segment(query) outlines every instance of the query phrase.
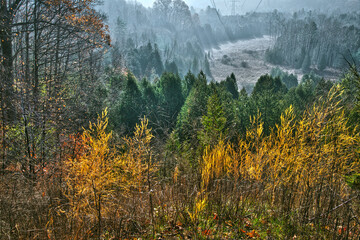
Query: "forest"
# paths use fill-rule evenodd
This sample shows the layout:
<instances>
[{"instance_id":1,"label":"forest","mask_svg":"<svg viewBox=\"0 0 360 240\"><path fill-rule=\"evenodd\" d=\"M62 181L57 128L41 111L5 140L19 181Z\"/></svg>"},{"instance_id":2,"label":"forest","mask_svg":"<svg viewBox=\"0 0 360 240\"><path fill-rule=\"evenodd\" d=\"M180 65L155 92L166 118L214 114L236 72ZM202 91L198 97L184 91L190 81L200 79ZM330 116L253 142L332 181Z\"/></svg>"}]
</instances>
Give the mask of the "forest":
<instances>
[{"instance_id":1,"label":"forest","mask_svg":"<svg viewBox=\"0 0 360 240\"><path fill-rule=\"evenodd\" d=\"M360 10L351 12L310 10L284 11L253 11L245 14L225 15L217 9L214 1L198 10L181 0L156 0L151 7L145 7L139 2L106 0L102 4L95 0L1 0L0 8L0 239L360 239L360 233L360 49ZM215 81L212 71L215 61L213 51L226 43L259 38L268 36L274 44L264 51L263 67L272 67L267 74L257 76L257 83L246 89L233 72L221 81ZM255 67L245 60L243 66L232 66L250 71ZM324 78L329 71L337 76L337 81ZM246 54L257 55L249 50Z\"/></svg>"}]
</instances>

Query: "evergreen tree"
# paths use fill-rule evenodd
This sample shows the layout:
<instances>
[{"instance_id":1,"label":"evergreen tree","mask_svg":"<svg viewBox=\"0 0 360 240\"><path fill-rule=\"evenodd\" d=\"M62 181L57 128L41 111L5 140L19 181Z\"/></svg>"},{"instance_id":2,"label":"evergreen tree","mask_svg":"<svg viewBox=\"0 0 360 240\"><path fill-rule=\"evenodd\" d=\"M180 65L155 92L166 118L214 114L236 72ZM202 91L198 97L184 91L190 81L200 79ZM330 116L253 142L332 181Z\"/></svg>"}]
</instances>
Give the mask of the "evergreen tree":
<instances>
[{"instance_id":1,"label":"evergreen tree","mask_svg":"<svg viewBox=\"0 0 360 240\"><path fill-rule=\"evenodd\" d=\"M247 93L245 88L243 87L240 92L239 95L237 102L235 102L235 113L236 115L237 127L236 129L241 137L246 135L246 131L248 127L250 124L250 117L249 119L250 113L250 109L251 111L249 104L250 99Z\"/></svg>"},{"instance_id":2,"label":"evergreen tree","mask_svg":"<svg viewBox=\"0 0 360 240\"><path fill-rule=\"evenodd\" d=\"M163 73L164 69L163 65L159 51L157 44L154 45L154 50L152 54L151 61L153 66L155 70L157 75L159 76Z\"/></svg>"},{"instance_id":3,"label":"evergreen tree","mask_svg":"<svg viewBox=\"0 0 360 240\"><path fill-rule=\"evenodd\" d=\"M208 60L207 56L205 53L204 66L204 71L207 76L211 78L212 78L212 76L210 68L210 64Z\"/></svg>"},{"instance_id":4,"label":"evergreen tree","mask_svg":"<svg viewBox=\"0 0 360 240\"><path fill-rule=\"evenodd\" d=\"M193 74L189 71L185 77L183 83L184 97L186 98L189 94L192 88L196 81L196 78L194 74Z\"/></svg>"},{"instance_id":5,"label":"evergreen tree","mask_svg":"<svg viewBox=\"0 0 360 240\"><path fill-rule=\"evenodd\" d=\"M143 111L143 115L145 115L151 122L153 119L152 115L156 114L156 107L158 103L158 100L155 89L151 84L145 77L141 82L141 88L143 104L142 105Z\"/></svg>"},{"instance_id":6,"label":"evergreen tree","mask_svg":"<svg viewBox=\"0 0 360 240\"><path fill-rule=\"evenodd\" d=\"M295 87L298 85L298 81L297 76L296 76L292 74L289 75L288 73L281 70L280 68L276 67L271 70L271 76L275 78L278 76L288 89L292 89L290 88Z\"/></svg>"},{"instance_id":7,"label":"evergreen tree","mask_svg":"<svg viewBox=\"0 0 360 240\"><path fill-rule=\"evenodd\" d=\"M281 104L287 90L286 86L284 85L278 77L274 78L268 75L265 75L260 77L254 88L251 98L250 105L250 116L255 116L259 113L261 114L261 118L264 124L264 133L269 135L271 127L275 127L275 124L279 121L281 114L283 110L283 104Z\"/></svg>"},{"instance_id":8,"label":"evergreen tree","mask_svg":"<svg viewBox=\"0 0 360 240\"><path fill-rule=\"evenodd\" d=\"M308 73L310 71L311 63L310 55L308 54L307 53L302 64L302 72L304 73Z\"/></svg>"},{"instance_id":9,"label":"evergreen tree","mask_svg":"<svg viewBox=\"0 0 360 240\"><path fill-rule=\"evenodd\" d=\"M207 100L209 96L209 88L208 88L205 75L199 74L198 78L196 78L188 96L187 97L185 102L181 109L177 122L176 129L176 133L180 141L180 142L189 141L193 145L197 145L197 132L202 126L201 121L201 117L206 114Z\"/></svg>"},{"instance_id":10,"label":"evergreen tree","mask_svg":"<svg viewBox=\"0 0 360 240\"><path fill-rule=\"evenodd\" d=\"M129 133L133 130L136 124L141 116L142 110L142 95L137 83L137 81L133 74L128 73L124 91L121 97L121 100L110 109L110 119L113 126L117 129L124 132Z\"/></svg>"},{"instance_id":11,"label":"evergreen tree","mask_svg":"<svg viewBox=\"0 0 360 240\"><path fill-rule=\"evenodd\" d=\"M140 62L141 66L142 74L144 75L146 72L148 76L149 75L152 68L152 63L151 59L153 51L153 48L151 43L149 41L148 44L146 46L142 46L139 48L139 52L138 61Z\"/></svg>"},{"instance_id":12,"label":"evergreen tree","mask_svg":"<svg viewBox=\"0 0 360 240\"><path fill-rule=\"evenodd\" d=\"M298 80L296 76L292 74L288 75L287 73L286 75L282 77L281 81L285 84L288 89L290 89L294 87L298 86Z\"/></svg>"},{"instance_id":13,"label":"evergreen tree","mask_svg":"<svg viewBox=\"0 0 360 240\"><path fill-rule=\"evenodd\" d=\"M299 114L298 115L302 114L305 109L311 105L314 101L314 94L315 96L312 80L305 80L307 81L301 83L300 85L295 88L290 89L288 93L286 94L285 99L285 105L290 105L294 106L295 111Z\"/></svg>"},{"instance_id":14,"label":"evergreen tree","mask_svg":"<svg viewBox=\"0 0 360 240\"><path fill-rule=\"evenodd\" d=\"M139 76L142 74L142 67L140 61L138 60L139 58L139 54L137 50L135 49L133 49L129 51L127 55L127 66L128 68L134 75Z\"/></svg>"},{"instance_id":15,"label":"evergreen tree","mask_svg":"<svg viewBox=\"0 0 360 240\"><path fill-rule=\"evenodd\" d=\"M224 134L226 134L226 128L227 118L226 120L224 109L220 99L217 92L214 92L209 98L207 104L207 114L203 116L201 121L203 126L203 130L199 134L199 138L203 146L213 146L217 144L219 140L225 137Z\"/></svg>"},{"instance_id":16,"label":"evergreen tree","mask_svg":"<svg viewBox=\"0 0 360 240\"><path fill-rule=\"evenodd\" d=\"M199 62L196 56L195 56L192 63L192 67L191 71L195 74L197 74L199 71Z\"/></svg>"},{"instance_id":17,"label":"evergreen tree","mask_svg":"<svg viewBox=\"0 0 360 240\"><path fill-rule=\"evenodd\" d=\"M166 121L168 127L172 128L176 120L178 114L184 102L184 98L182 92L181 80L179 76L173 73L169 73L165 72L161 77L159 83L159 90L161 98L161 105L164 110L164 124Z\"/></svg>"},{"instance_id":18,"label":"evergreen tree","mask_svg":"<svg viewBox=\"0 0 360 240\"><path fill-rule=\"evenodd\" d=\"M253 91L252 95L260 95L263 93L268 91L272 93L286 93L287 90L285 85L281 82L280 78L276 77L277 78L272 78L272 77L268 75L264 75L260 77L255 86Z\"/></svg>"},{"instance_id":19,"label":"evergreen tree","mask_svg":"<svg viewBox=\"0 0 360 240\"><path fill-rule=\"evenodd\" d=\"M325 70L326 66L326 61L325 54L322 54L322 55L318 64L318 69L321 71Z\"/></svg>"},{"instance_id":20,"label":"evergreen tree","mask_svg":"<svg viewBox=\"0 0 360 240\"><path fill-rule=\"evenodd\" d=\"M247 92L246 91L245 87L243 87L240 92L239 95L239 97L243 99L243 98L247 98L248 96Z\"/></svg>"},{"instance_id":21,"label":"evergreen tree","mask_svg":"<svg viewBox=\"0 0 360 240\"><path fill-rule=\"evenodd\" d=\"M236 78L233 72L230 76L230 77L228 76L224 82L221 83L225 86L225 87L227 91L231 93L233 98L236 99L240 96L239 95L237 83Z\"/></svg>"},{"instance_id":22,"label":"evergreen tree","mask_svg":"<svg viewBox=\"0 0 360 240\"><path fill-rule=\"evenodd\" d=\"M153 130L156 134L157 132L157 126L158 116L157 118L158 112L159 99L155 87L145 78L144 78L141 83L142 101L143 99L142 108L142 112L141 116L146 116L146 117L149 121L149 125Z\"/></svg>"},{"instance_id":23,"label":"evergreen tree","mask_svg":"<svg viewBox=\"0 0 360 240\"><path fill-rule=\"evenodd\" d=\"M176 75L179 74L177 64L176 65L175 61L171 61L171 62L166 61L165 66L165 70L166 72L176 74Z\"/></svg>"}]
</instances>

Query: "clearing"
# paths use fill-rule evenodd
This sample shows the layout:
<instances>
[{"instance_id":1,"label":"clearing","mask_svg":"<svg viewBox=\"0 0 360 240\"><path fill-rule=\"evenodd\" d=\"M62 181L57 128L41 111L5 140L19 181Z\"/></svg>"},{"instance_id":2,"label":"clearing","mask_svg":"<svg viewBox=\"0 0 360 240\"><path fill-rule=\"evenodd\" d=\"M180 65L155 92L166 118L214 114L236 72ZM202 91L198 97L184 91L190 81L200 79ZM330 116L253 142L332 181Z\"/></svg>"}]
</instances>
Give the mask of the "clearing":
<instances>
[{"instance_id":1,"label":"clearing","mask_svg":"<svg viewBox=\"0 0 360 240\"><path fill-rule=\"evenodd\" d=\"M272 68L278 67L283 70L298 76L298 80L300 81L303 75L301 70L280 66L273 65L264 61L265 51L274 45L275 40L269 36L263 36L265 37L246 40L240 40L236 42L231 42L220 45L219 48L214 48L210 50L212 58L210 60L210 68L215 81L220 81L226 79L226 77L232 73L236 76L239 89L245 87L248 92L251 91L260 76L265 74L269 74ZM333 69L327 69L320 74L315 71L315 73L329 80L336 80L341 76L341 72Z\"/></svg>"}]
</instances>

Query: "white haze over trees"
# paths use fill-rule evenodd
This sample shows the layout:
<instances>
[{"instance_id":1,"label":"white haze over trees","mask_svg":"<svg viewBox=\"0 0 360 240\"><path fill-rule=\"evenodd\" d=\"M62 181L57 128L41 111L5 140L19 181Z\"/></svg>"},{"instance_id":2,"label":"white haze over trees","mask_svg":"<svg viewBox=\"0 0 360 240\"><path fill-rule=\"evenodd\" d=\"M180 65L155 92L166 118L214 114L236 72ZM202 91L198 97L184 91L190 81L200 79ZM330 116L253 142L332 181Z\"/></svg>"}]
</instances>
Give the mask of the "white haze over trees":
<instances>
[{"instance_id":1,"label":"white haze over trees","mask_svg":"<svg viewBox=\"0 0 360 240\"><path fill-rule=\"evenodd\" d=\"M250 0L239 0L235 7L236 7L236 14L242 14L248 12L254 11L259 4L257 11L271 11L275 9L282 11L297 11L303 8L306 10L310 9L319 10L324 12L337 10L344 11L360 11L360 0L264 0L260 1ZM222 14L227 15L231 13L231 8L232 6L229 0L215 0L216 7L219 9ZM208 5L212 6L211 1L209 0L184 0L188 5L193 7L196 9L205 9ZM138 3L140 3L146 7L152 7L154 0L137 0Z\"/></svg>"}]
</instances>

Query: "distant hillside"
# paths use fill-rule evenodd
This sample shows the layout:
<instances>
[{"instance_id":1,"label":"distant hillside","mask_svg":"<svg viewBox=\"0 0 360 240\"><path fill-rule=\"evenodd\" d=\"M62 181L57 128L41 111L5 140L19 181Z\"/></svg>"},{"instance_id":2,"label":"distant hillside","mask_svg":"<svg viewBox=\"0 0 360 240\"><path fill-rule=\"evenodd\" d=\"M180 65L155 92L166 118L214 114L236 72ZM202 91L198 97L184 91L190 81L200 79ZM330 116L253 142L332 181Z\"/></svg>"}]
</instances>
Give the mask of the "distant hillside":
<instances>
[{"instance_id":1,"label":"distant hillside","mask_svg":"<svg viewBox=\"0 0 360 240\"><path fill-rule=\"evenodd\" d=\"M341 11L360 11L360 0L295 0L263 0L258 9L258 11L271 11L277 9L283 11L289 10L290 11L296 11L302 9L315 9L323 11L331 11L335 9L339 9ZM260 1L241 1L237 6L237 12L242 13L251 11L255 10ZM196 8L201 9L205 8L209 5L211 5L211 0L186 0L187 4ZM225 15L229 14L231 11L231 4L227 1L223 1L215 0L216 7ZM147 0L142 0L145 2L150 2Z\"/></svg>"}]
</instances>

